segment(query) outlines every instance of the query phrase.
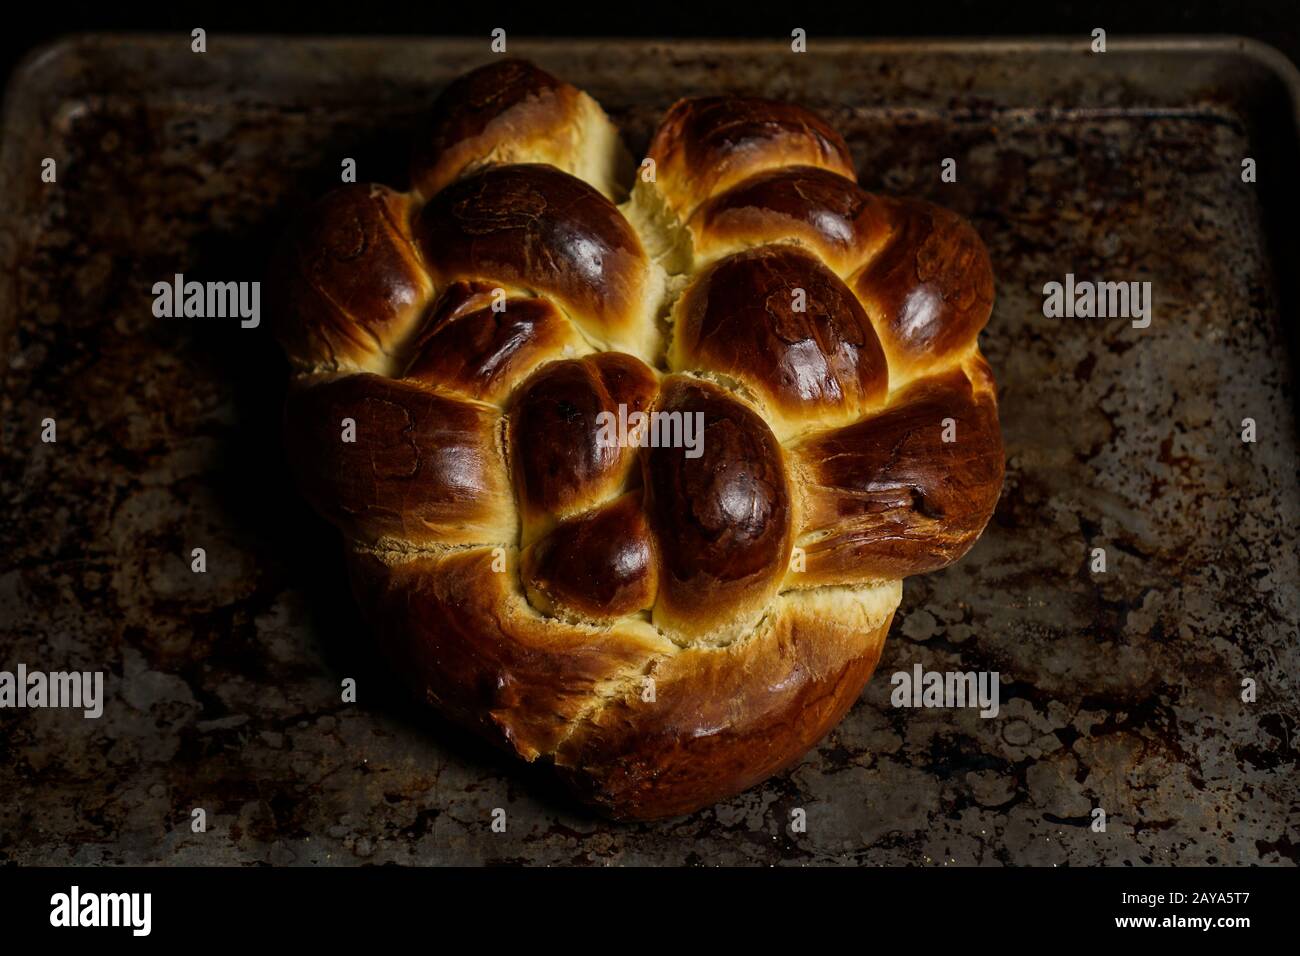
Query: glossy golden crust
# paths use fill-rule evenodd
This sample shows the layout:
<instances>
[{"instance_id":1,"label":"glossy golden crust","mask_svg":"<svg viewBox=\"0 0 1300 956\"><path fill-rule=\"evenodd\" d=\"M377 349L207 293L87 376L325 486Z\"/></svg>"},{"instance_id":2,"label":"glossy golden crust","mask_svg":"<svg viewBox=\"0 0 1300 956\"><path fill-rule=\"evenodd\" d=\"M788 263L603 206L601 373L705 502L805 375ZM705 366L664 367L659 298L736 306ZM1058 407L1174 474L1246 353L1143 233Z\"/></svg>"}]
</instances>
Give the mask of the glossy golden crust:
<instances>
[{"instance_id":1,"label":"glossy golden crust","mask_svg":"<svg viewBox=\"0 0 1300 956\"><path fill-rule=\"evenodd\" d=\"M974 347L976 338L990 316L994 294L992 270L984 244L969 223L944 208L914 200L889 200L892 234L882 250L850 282L879 331L890 365L900 380L947 365Z\"/></svg>"},{"instance_id":2,"label":"glossy golden crust","mask_svg":"<svg viewBox=\"0 0 1300 956\"><path fill-rule=\"evenodd\" d=\"M543 367L518 390L507 413L515 484L523 519L522 540L526 544L548 529L554 519L570 515L619 493L635 466L634 448L601 442L600 415L617 415L620 404L631 412L648 410L658 386L655 372L636 359L621 353L602 353L585 359L554 362Z\"/></svg>"},{"instance_id":3,"label":"glossy golden crust","mask_svg":"<svg viewBox=\"0 0 1300 956\"><path fill-rule=\"evenodd\" d=\"M416 143L411 193L350 186L327 197L292 231L274 265L275 324L295 372L285 419L289 456L306 496L349 539L350 571L359 602L395 668L429 704L526 760L548 760L581 798L610 816L643 819L688 812L751 786L795 761L844 715L875 667L906 576L946 566L973 545L995 509L1004 470L994 382L976 342L993 304L989 258L971 225L938 206L871 195L858 187L846 144L824 121L797 105L733 96L680 101L667 112L627 202L633 169L607 118L591 98L529 64L498 60L446 89Z\"/></svg>"},{"instance_id":4,"label":"glossy golden crust","mask_svg":"<svg viewBox=\"0 0 1300 956\"><path fill-rule=\"evenodd\" d=\"M656 181L669 207L681 219L687 221L700 204L746 178L773 168L796 166L821 167L851 179L855 176L852 160L843 138L817 115L799 105L751 97L728 95L679 100L666 114L651 143L647 154L656 164Z\"/></svg>"},{"instance_id":5,"label":"glossy golden crust","mask_svg":"<svg viewBox=\"0 0 1300 956\"><path fill-rule=\"evenodd\" d=\"M759 782L791 765L842 719L876 666L901 592L896 581L875 588L782 596L748 642L721 647L695 647L656 659L645 675L583 720L560 747L554 760L562 775L583 799L607 814L626 819L646 819L683 814Z\"/></svg>"},{"instance_id":6,"label":"glossy golden crust","mask_svg":"<svg viewBox=\"0 0 1300 956\"><path fill-rule=\"evenodd\" d=\"M453 390L472 398L500 405L541 363L590 351L588 344L549 299L526 296L507 297L502 288L498 296L486 283L452 283L439 300L408 350L410 357L403 378Z\"/></svg>"},{"instance_id":7,"label":"glossy golden crust","mask_svg":"<svg viewBox=\"0 0 1300 956\"><path fill-rule=\"evenodd\" d=\"M475 70L452 83L436 101L416 140L411 166L411 186L425 197L433 196L461 176L486 166L544 162L587 182L611 199L621 198L622 186L630 176L631 158L622 147L616 129L591 97L522 60L506 59Z\"/></svg>"},{"instance_id":8,"label":"glossy golden crust","mask_svg":"<svg viewBox=\"0 0 1300 956\"><path fill-rule=\"evenodd\" d=\"M286 409L286 442L299 484L316 509L359 541L402 548L498 541L513 535L516 517L497 437L497 417L493 409L400 381L364 373L329 379L291 391Z\"/></svg>"},{"instance_id":9,"label":"glossy golden crust","mask_svg":"<svg viewBox=\"0 0 1300 956\"><path fill-rule=\"evenodd\" d=\"M704 369L734 377L758 397L780 436L806 429L856 421L882 404L890 386L884 354L869 317L849 288L831 271L803 250L787 245L765 245L729 256L706 268L685 290L675 305L669 366L679 370Z\"/></svg>"},{"instance_id":10,"label":"glossy golden crust","mask_svg":"<svg viewBox=\"0 0 1300 956\"><path fill-rule=\"evenodd\" d=\"M526 602L517 587L518 573L513 553L500 560L491 549L479 548L398 559L355 551L349 559L353 588L387 656L414 690L448 716L529 759L553 752L573 726L600 698L601 693L641 673L650 661L671 648L650 629L634 621L613 630L567 623L541 615Z\"/></svg>"},{"instance_id":11,"label":"glossy golden crust","mask_svg":"<svg viewBox=\"0 0 1300 956\"><path fill-rule=\"evenodd\" d=\"M459 280L494 279L547 294L594 340L611 348L646 354L653 337L647 330L658 279L635 231L611 202L582 180L542 163L489 168L457 182L435 195L419 213L414 230L434 277L441 284Z\"/></svg>"},{"instance_id":12,"label":"glossy golden crust","mask_svg":"<svg viewBox=\"0 0 1300 956\"><path fill-rule=\"evenodd\" d=\"M884 244L892 228L886 204L841 174L821 167L780 167L745 179L729 190L714 196L700 207L687 223L693 235L697 259L705 263L759 243L793 242L805 247L842 279L856 271Z\"/></svg>"},{"instance_id":13,"label":"glossy golden crust","mask_svg":"<svg viewBox=\"0 0 1300 956\"><path fill-rule=\"evenodd\" d=\"M522 574L531 602L544 612L579 619L605 621L627 616L651 608L659 587L651 533L642 504L642 494L638 489L602 506L558 524L552 532L529 547L523 555Z\"/></svg>"},{"instance_id":14,"label":"glossy golden crust","mask_svg":"<svg viewBox=\"0 0 1300 956\"><path fill-rule=\"evenodd\" d=\"M681 639L715 640L715 632L722 631L724 640L750 628L774 594L788 560L791 544L791 511L782 453L774 435L760 416L719 387L685 376L675 376L665 383L658 410L685 423L688 415L702 426L699 457L689 458L680 447L650 447L642 456L647 512L660 549L660 590L653 621L667 633Z\"/></svg>"},{"instance_id":15,"label":"glossy golden crust","mask_svg":"<svg viewBox=\"0 0 1300 956\"><path fill-rule=\"evenodd\" d=\"M803 587L905 577L938 569L958 559L972 546L993 513L1002 484L1004 461L994 393L977 372L971 376L960 368L909 385L881 415L809 439L793 449L794 466L804 497L799 541L806 553L806 570L787 579L790 586Z\"/></svg>"},{"instance_id":16,"label":"glossy golden crust","mask_svg":"<svg viewBox=\"0 0 1300 956\"><path fill-rule=\"evenodd\" d=\"M337 189L318 201L281 242L273 268L272 317L275 331L293 364L305 368L364 370L389 373L389 361L420 318L433 287L409 232L411 197L377 185L354 184Z\"/></svg>"}]
</instances>

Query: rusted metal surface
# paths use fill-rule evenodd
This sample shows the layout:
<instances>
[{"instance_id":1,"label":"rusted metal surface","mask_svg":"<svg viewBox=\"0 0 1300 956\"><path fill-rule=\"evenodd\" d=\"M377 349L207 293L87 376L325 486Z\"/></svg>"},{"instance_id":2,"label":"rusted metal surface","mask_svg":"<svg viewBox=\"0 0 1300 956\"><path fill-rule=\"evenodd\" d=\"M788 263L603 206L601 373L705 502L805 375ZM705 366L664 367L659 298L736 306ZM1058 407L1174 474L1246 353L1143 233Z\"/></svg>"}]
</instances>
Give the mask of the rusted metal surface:
<instances>
[{"instance_id":1,"label":"rusted metal surface","mask_svg":"<svg viewBox=\"0 0 1300 956\"><path fill-rule=\"evenodd\" d=\"M31 62L11 81L0 165L0 328L4 333L0 550L0 667L107 670L107 710L98 721L60 710L0 711L0 863L224 863L1185 864L1297 862L1298 483L1294 406L1295 196L1277 183L1296 169L1294 79L1265 52L1224 41L1118 44L1099 57L1078 43L825 43L798 57L781 44L512 42L512 53L533 58L603 101L637 150L675 97L726 88L801 99L847 134L866 188L929 197L970 216L989 246L998 279L997 304L982 343L998 378L1008 463L1005 493L983 541L953 569L910 581L878 672L842 726L788 774L696 816L653 825L615 826L567 805L540 774L516 767L407 705L373 656L346 592L337 540L289 487L278 437L285 368L264 324L153 318L149 288L162 278L258 279L286 218L336 181L342 156L356 157L361 177L401 184L410 122L448 79L490 55L477 40L286 41L214 37L201 57L180 37L70 40ZM1147 330L1120 319L1044 319L1041 286L1066 274L1154 283L1155 317ZM931 670L999 670L1002 713L891 708L889 675L919 663ZM1259 158L1260 184L1240 181L1244 156ZM58 444L39 443L40 419L59 421ZM359 679L359 703L340 703L342 678ZM190 548L207 548L208 573L190 573ZM1091 548L1107 548L1108 573L1089 573ZM58 184L40 183L40 160L58 160ZM941 158L957 159L958 182L940 182ZM1258 443L1241 443L1242 418L1258 422ZM208 832L190 832L193 807L207 810ZM807 833L789 831L794 807L807 810ZM507 810L507 832L489 829L492 808ZM1107 832L1090 829L1092 807L1107 810ZM1258 682L1258 701L1241 701L1242 679Z\"/></svg>"}]
</instances>

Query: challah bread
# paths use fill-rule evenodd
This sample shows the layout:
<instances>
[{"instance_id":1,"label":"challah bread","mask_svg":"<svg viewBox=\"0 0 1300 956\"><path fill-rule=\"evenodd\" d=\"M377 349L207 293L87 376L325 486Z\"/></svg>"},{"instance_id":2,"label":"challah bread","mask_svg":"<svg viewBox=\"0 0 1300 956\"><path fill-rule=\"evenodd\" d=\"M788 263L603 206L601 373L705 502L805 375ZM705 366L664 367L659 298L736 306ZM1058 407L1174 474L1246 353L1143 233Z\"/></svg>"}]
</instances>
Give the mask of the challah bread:
<instances>
[{"instance_id":1,"label":"challah bread","mask_svg":"<svg viewBox=\"0 0 1300 956\"><path fill-rule=\"evenodd\" d=\"M994 299L991 266L978 234L956 215L925 203L874 196L860 189L844 139L801 106L733 95L681 100L669 110L638 168L595 101L530 64L502 60L459 79L442 94L415 148L408 194L373 185L347 185L321 200L288 235L274 266L277 332L294 370L286 427L289 459L312 505L344 532L355 593L386 654L428 703L528 761L547 760L582 799L617 819L685 814L755 784L797 760L842 718L875 668L906 577L956 561L982 533L1001 491L1003 460L993 379L976 343ZM611 443L609 418L651 412L700 434L664 444L642 428Z\"/></svg>"}]
</instances>

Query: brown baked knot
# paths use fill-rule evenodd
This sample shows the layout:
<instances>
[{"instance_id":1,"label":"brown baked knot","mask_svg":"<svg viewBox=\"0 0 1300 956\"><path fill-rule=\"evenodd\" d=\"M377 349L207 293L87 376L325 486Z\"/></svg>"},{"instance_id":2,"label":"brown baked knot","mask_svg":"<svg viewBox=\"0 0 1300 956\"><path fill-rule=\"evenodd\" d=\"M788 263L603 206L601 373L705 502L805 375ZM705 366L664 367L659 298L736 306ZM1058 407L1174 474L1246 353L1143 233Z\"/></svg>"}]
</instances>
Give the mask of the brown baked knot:
<instances>
[{"instance_id":1,"label":"brown baked knot","mask_svg":"<svg viewBox=\"0 0 1300 956\"><path fill-rule=\"evenodd\" d=\"M761 781L797 759L843 717L876 665L907 575L946 566L972 546L994 510L1004 473L994 382L975 341L992 308L993 280L985 248L970 225L942 208L861 191L844 140L801 106L733 96L683 100L669 110L629 193L635 168L606 116L592 99L525 62L505 61L474 71L445 90L416 146L409 194L371 185L346 186L322 200L289 235L276 262L277 330L295 371L286 417L290 457L306 495L347 537L354 590L388 655L427 702L527 760L547 759L582 798L616 818L650 818L689 812ZM606 413L635 427L637 412L663 423L611 444Z\"/></svg>"}]
</instances>

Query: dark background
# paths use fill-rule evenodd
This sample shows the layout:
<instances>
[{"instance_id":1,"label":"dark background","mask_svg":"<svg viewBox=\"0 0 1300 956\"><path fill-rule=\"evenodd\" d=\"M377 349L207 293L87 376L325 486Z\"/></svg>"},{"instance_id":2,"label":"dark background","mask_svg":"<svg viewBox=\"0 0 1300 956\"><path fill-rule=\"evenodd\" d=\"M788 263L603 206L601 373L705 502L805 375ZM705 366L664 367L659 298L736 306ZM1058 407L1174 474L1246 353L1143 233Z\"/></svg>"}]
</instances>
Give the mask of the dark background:
<instances>
[{"instance_id":1,"label":"dark background","mask_svg":"<svg viewBox=\"0 0 1300 956\"><path fill-rule=\"evenodd\" d=\"M1300 63L1300 3L1295 0L1192 0L1156 3L1141 0L1078 0L1074 2L1019 0L996 2L855 2L840 4L678 2L626 0L614 3L446 4L387 4L363 0L317 0L309 4L130 4L125 9L108 3L61 2L52 14L21 27L11 22L0 39L0 68L7 77L16 60L38 44L74 31L187 31L197 26L213 31L260 33L485 35L498 25L516 36L786 37L795 25L806 29L811 40L820 35L873 37L1085 35L1100 25L1110 38L1139 34L1237 34L1268 42Z\"/></svg>"}]
</instances>

